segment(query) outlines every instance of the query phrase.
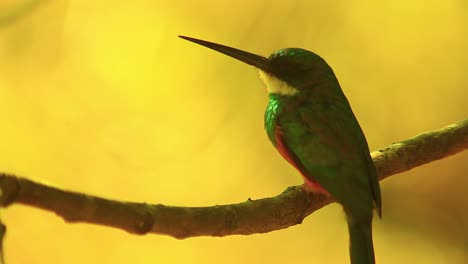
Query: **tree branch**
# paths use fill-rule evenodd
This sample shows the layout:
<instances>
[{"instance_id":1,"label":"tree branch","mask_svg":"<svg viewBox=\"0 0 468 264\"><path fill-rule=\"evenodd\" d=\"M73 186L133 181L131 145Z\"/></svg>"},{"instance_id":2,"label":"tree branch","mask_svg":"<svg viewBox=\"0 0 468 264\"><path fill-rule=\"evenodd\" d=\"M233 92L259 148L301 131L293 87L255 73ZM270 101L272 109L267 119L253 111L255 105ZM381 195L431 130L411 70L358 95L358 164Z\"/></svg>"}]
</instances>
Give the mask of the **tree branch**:
<instances>
[{"instance_id":1,"label":"tree branch","mask_svg":"<svg viewBox=\"0 0 468 264\"><path fill-rule=\"evenodd\" d=\"M54 212L70 223L81 222L109 226L121 229L134 234L154 233L168 235L179 239L198 236L224 236L238 234L247 235L257 233L264 233L285 228L301 223L304 218L313 212L334 201L324 196L305 192L301 186L290 187L276 197L253 200L249 199L243 203L205 207L179 207L156 204L125 202L107 199L75 192L68 191L34 182L28 179L8 174L0 174L0 206L5 207L13 203L18 203L35 207ZM391 175L409 170L415 167L455 154L468 148L468 119L459 122L437 130L424 133L404 141L392 144L381 150L371 153L380 179L383 179Z\"/></svg>"}]
</instances>

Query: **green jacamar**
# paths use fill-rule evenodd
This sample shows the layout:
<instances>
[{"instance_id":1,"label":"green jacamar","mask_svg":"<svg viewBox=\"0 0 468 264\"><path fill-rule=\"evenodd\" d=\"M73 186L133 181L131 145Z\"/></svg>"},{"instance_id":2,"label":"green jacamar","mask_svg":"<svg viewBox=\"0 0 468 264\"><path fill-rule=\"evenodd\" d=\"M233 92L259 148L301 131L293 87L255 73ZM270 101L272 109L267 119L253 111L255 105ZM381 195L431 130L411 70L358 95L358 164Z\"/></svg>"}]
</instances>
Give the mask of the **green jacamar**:
<instances>
[{"instance_id":1,"label":"green jacamar","mask_svg":"<svg viewBox=\"0 0 468 264\"><path fill-rule=\"evenodd\" d=\"M257 68L269 92L269 101L265 115L265 129L270 140L282 156L304 176L306 189L332 196L342 205L346 214L350 239L350 258L352 264L362 264L375 263L372 236L372 220L374 207L381 218L381 195L376 170L370 154L365 136L347 100L331 67L318 54L299 48L287 48L276 51L267 58L230 47L189 37L179 36L182 38L220 52Z\"/></svg>"}]
</instances>

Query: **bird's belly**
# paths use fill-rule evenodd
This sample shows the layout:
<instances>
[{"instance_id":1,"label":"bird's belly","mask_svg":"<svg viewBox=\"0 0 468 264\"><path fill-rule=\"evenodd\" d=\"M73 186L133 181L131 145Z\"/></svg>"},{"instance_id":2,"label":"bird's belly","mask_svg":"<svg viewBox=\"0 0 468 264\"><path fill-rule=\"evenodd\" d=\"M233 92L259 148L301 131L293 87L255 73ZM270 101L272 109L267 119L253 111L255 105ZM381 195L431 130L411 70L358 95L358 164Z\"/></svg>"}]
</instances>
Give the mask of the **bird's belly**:
<instances>
[{"instance_id":1,"label":"bird's belly","mask_svg":"<svg viewBox=\"0 0 468 264\"><path fill-rule=\"evenodd\" d=\"M312 175L305 175L299 164L297 164L293 157L293 155L285 145L282 140L281 137L281 133L278 129L275 134L276 141L275 139L276 144L275 146L279 153L293 166L300 172L304 179L304 189L309 192L311 192L323 194L330 197L330 193L325 189L315 180L314 180Z\"/></svg>"},{"instance_id":2,"label":"bird's belly","mask_svg":"<svg viewBox=\"0 0 468 264\"><path fill-rule=\"evenodd\" d=\"M318 193L328 196L331 196L331 194L325 189L316 181L313 181L309 180L309 178L305 176L301 173L304 179L304 189L309 192Z\"/></svg>"}]
</instances>

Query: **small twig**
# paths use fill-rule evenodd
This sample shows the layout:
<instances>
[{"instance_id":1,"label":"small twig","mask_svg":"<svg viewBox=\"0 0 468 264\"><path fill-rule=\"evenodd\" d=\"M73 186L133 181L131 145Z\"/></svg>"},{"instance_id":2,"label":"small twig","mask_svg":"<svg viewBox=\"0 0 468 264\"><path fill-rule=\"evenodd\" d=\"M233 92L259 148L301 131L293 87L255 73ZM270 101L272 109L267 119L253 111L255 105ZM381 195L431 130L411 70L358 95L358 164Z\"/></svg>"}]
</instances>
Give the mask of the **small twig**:
<instances>
[{"instance_id":1,"label":"small twig","mask_svg":"<svg viewBox=\"0 0 468 264\"><path fill-rule=\"evenodd\" d=\"M0 264L4 264L5 263L4 258L5 260L4 253L4 249L3 244L6 231L6 226L0 220Z\"/></svg>"},{"instance_id":2,"label":"small twig","mask_svg":"<svg viewBox=\"0 0 468 264\"><path fill-rule=\"evenodd\" d=\"M130 233L139 234L153 233L168 235L179 239L197 236L224 236L238 234L247 235L257 233L263 233L286 228L300 223L307 215L334 201L326 197L319 195L305 192L301 186L290 187L281 194L275 197L255 200L248 200L242 203L207 207L178 207L153 204L125 202L107 199L75 192L68 191L34 182L28 179L7 174L0 174L0 187L2 194L0 201L0 206L5 207L12 203L19 203L40 208L54 212L69 222L82 222L109 226L122 229ZM435 131L427 132L410 139L397 143L392 144L385 148L371 153L380 179L460 152L468 148L468 118L462 121Z\"/></svg>"},{"instance_id":3,"label":"small twig","mask_svg":"<svg viewBox=\"0 0 468 264\"><path fill-rule=\"evenodd\" d=\"M15 22L19 19L27 15L28 14L37 7L44 1L42 0L28 0L26 1L18 2L18 3L15 7L10 10L8 10L6 14L2 12L2 14L0 14L0 28L11 24Z\"/></svg>"}]
</instances>

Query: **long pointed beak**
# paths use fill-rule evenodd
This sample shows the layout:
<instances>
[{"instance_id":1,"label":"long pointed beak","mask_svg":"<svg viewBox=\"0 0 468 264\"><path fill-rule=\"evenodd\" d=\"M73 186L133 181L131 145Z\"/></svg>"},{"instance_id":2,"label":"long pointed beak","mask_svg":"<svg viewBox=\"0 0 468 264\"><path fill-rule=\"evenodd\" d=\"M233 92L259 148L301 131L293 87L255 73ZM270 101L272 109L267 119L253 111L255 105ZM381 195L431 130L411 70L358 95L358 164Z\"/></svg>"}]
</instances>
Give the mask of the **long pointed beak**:
<instances>
[{"instance_id":1,"label":"long pointed beak","mask_svg":"<svg viewBox=\"0 0 468 264\"><path fill-rule=\"evenodd\" d=\"M253 66L257 68L267 72L271 72L271 68L268 63L268 59L264 57L241 50L230 47L223 45L207 41L189 37L185 36L178 36L181 38L195 43L206 47L224 54L236 59Z\"/></svg>"}]
</instances>

